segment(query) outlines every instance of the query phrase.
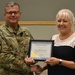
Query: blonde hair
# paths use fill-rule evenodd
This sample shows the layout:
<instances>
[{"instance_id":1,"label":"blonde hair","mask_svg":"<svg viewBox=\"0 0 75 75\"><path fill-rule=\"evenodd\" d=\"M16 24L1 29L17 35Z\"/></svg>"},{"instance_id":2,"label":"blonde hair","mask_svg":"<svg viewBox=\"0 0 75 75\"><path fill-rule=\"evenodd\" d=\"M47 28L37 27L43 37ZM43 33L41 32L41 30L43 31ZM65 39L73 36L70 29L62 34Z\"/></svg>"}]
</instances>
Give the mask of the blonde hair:
<instances>
[{"instance_id":1,"label":"blonde hair","mask_svg":"<svg viewBox=\"0 0 75 75\"><path fill-rule=\"evenodd\" d=\"M57 13L56 18L56 22L57 20L60 16L62 16L67 17L70 21L72 25L73 25L75 21L74 14L68 9L62 9Z\"/></svg>"}]
</instances>

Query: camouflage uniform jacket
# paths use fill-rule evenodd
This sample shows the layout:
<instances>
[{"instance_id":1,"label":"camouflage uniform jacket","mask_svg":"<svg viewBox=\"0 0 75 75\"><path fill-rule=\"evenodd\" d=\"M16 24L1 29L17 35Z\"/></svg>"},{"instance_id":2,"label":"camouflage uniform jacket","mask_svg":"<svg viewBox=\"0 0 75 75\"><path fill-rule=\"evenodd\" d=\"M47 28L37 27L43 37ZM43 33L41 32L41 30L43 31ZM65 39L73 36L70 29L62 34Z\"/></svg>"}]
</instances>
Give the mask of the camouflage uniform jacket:
<instances>
[{"instance_id":1,"label":"camouflage uniform jacket","mask_svg":"<svg viewBox=\"0 0 75 75\"><path fill-rule=\"evenodd\" d=\"M30 75L28 74L30 70L30 66L26 64L25 65L24 58L27 56L29 44L30 39L34 39L33 38L27 28L23 27L22 28L19 24L19 29L16 31L15 31L10 27L8 25L4 24L5 25L0 26L0 75Z\"/></svg>"}]
</instances>

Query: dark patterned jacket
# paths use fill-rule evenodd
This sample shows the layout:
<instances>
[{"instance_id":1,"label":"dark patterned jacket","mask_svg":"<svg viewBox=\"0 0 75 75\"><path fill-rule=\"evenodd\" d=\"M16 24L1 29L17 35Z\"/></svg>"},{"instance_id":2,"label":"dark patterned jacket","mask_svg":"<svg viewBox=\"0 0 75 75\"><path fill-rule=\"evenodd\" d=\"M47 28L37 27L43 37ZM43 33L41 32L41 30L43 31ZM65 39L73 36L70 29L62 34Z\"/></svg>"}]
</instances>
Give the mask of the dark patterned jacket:
<instances>
[{"instance_id":1,"label":"dark patterned jacket","mask_svg":"<svg viewBox=\"0 0 75 75\"><path fill-rule=\"evenodd\" d=\"M27 65L24 61L25 56L26 57L28 52L29 44L30 39L33 39L32 35L30 33L27 28L23 27L22 28L19 24L19 29L16 31L14 30L10 27L7 25L5 24L1 26L0 29L0 75L29 75L30 67L31 66Z\"/></svg>"}]
</instances>

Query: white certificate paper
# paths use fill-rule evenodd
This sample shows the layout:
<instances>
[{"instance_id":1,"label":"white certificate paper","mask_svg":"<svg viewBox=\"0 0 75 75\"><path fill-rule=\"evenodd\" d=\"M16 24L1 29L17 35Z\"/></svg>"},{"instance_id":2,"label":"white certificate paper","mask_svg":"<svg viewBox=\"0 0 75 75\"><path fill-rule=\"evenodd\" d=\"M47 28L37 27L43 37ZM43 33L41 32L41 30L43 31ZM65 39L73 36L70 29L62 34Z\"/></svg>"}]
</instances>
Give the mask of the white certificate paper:
<instances>
[{"instance_id":1,"label":"white certificate paper","mask_svg":"<svg viewBox=\"0 0 75 75\"><path fill-rule=\"evenodd\" d=\"M30 50L29 55L29 56L35 60L46 60L46 59L51 57L52 55L53 43L54 43L53 40L31 40L30 43L30 47L28 48L30 48L29 52Z\"/></svg>"}]
</instances>

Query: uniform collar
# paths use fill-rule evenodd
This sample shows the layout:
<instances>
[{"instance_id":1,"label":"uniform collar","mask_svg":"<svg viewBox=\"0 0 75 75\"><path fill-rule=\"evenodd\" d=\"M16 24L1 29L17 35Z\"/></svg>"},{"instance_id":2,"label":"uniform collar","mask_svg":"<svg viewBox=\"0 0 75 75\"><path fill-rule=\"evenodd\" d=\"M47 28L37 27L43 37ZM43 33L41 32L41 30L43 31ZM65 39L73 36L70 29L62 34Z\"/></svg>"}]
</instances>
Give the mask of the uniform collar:
<instances>
[{"instance_id":1,"label":"uniform collar","mask_svg":"<svg viewBox=\"0 0 75 75\"><path fill-rule=\"evenodd\" d=\"M14 30L13 28L6 24L7 25L5 25L7 29L10 33L14 33L19 34L23 32L24 31L26 30L23 30L21 26L18 24L19 27L18 30Z\"/></svg>"}]
</instances>

